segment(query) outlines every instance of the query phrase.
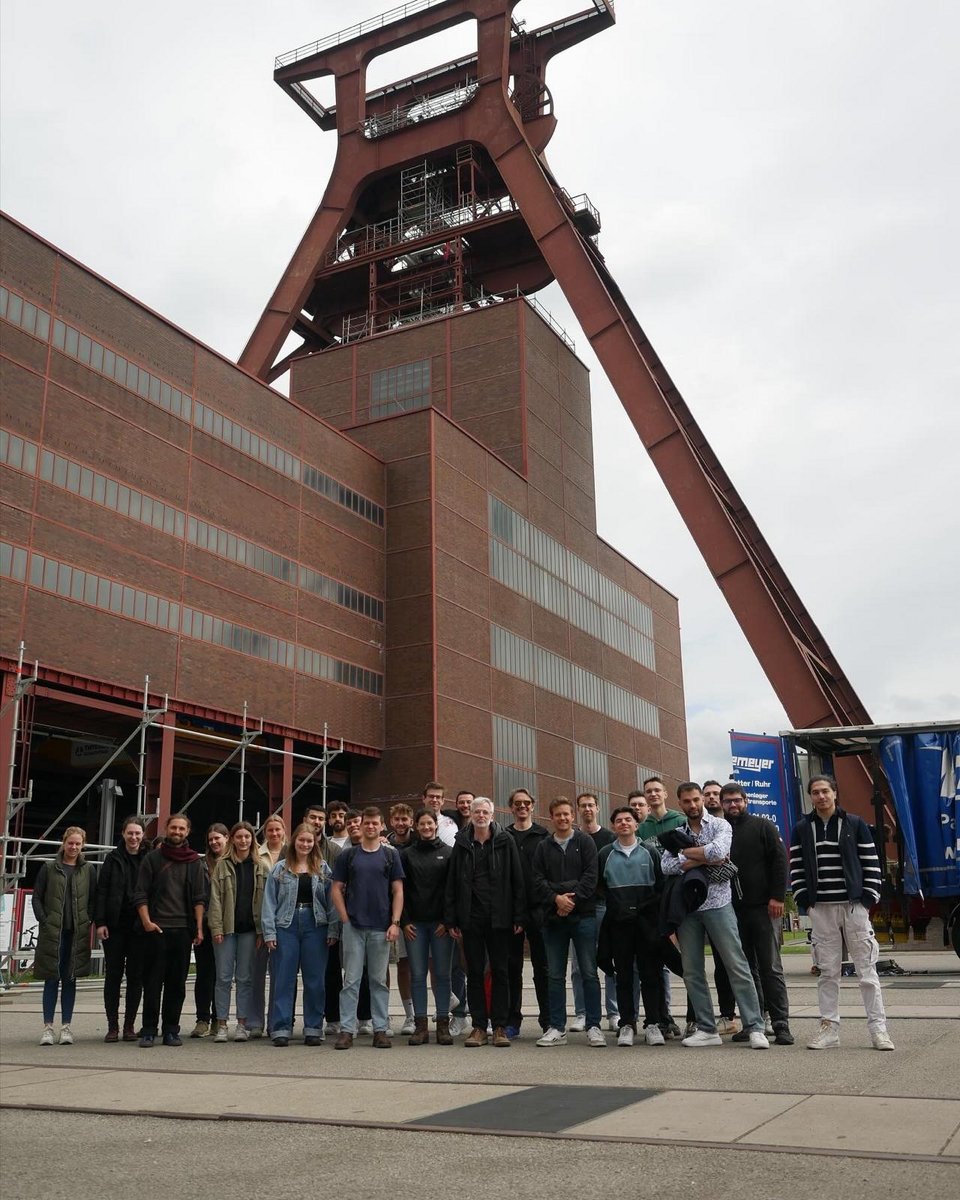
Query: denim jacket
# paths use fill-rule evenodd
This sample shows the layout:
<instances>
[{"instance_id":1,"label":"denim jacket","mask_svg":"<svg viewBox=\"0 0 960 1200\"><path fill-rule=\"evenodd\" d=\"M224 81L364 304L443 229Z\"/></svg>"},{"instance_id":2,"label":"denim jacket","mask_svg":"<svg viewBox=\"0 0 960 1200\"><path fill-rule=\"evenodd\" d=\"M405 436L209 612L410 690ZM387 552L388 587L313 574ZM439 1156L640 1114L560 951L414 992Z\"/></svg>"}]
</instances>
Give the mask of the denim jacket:
<instances>
[{"instance_id":1,"label":"denim jacket","mask_svg":"<svg viewBox=\"0 0 960 1200\"><path fill-rule=\"evenodd\" d=\"M298 876L287 869L285 862L281 860L272 869L264 889L261 920L264 941L276 941L276 928L287 928L292 924L296 908L298 889ZM328 865L323 861L321 875L311 876L313 893L313 911L317 925L327 925L327 937L340 939L340 922L330 898L330 890L332 874Z\"/></svg>"}]
</instances>

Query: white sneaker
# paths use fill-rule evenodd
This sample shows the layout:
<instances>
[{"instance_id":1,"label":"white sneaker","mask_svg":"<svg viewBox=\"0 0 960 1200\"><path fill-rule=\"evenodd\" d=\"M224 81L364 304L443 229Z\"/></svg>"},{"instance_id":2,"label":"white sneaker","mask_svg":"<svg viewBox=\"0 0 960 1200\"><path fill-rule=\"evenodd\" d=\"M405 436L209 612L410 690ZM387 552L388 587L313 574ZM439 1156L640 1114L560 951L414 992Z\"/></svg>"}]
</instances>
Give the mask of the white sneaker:
<instances>
[{"instance_id":1,"label":"white sneaker","mask_svg":"<svg viewBox=\"0 0 960 1200\"><path fill-rule=\"evenodd\" d=\"M681 1044L685 1047L694 1047L692 1048L718 1046L722 1046L722 1039L718 1033L709 1033L698 1028L693 1034L683 1038Z\"/></svg>"},{"instance_id":2,"label":"white sneaker","mask_svg":"<svg viewBox=\"0 0 960 1200\"><path fill-rule=\"evenodd\" d=\"M769 1042L765 1034L760 1031L752 1031L749 1035L749 1044L751 1049L769 1049Z\"/></svg>"},{"instance_id":3,"label":"white sneaker","mask_svg":"<svg viewBox=\"0 0 960 1200\"><path fill-rule=\"evenodd\" d=\"M238 1023L235 1030L233 1040L236 1042L244 1042L248 1041L250 1036L249 1031L246 1026Z\"/></svg>"},{"instance_id":4,"label":"white sneaker","mask_svg":"<svg viewBox=\"0 0 960 1200\"><path fill-rule=\"evenodd\" d=\"M634 1031L632 1027L628 1025L623 1025L619 1030L617 1040L617 1046L633 1047L634 1043Z\"/></svg>"},{"instance_id":5,"label":"white sneaker","mask_svg":"<svg viewBox=\"0 0 960 1200\"><path fill-rule=\"evenodd\" d=\"M400 1030L401 1036L411 1035L416 1032L415 1018L412 1015L405 1018Z\"/></svg>"},{"instance_id":6,"label":"white sneaker","mask_svg":"<svg viewBox=\"0 0 960 1200\"><path fill-rule=\"evenodd\" d=\"M52 1026L45 1026L39 1043L42 1046L51 1046L55 1044L55 1040L53 1028Z\"/></svg>"},{"instance_id":7,"label":"white sneaker","mask_svg":"<svg viewBox=\"0 0 960 1200\"><path fill-rule=\"evenodd\" d=\"M567 1045L567 1037L565 1032L551 1027L534 1043L538 1046L543 1047L550 1047Z\"/></svg>"},{"instance_id":8,"label":"white sneaker","mask_svg":"<svg viewBox=\"0 0 960 1200\"><path fill-rule=\"evenodd\" d=\"M213 1038L214 1043L226 1043L228 1040L228 1036L227 1021L218 1022Z\"/></svg>"},{"instance_id":9,"label":"white sneaker","mask_svg":"<svg viewBox=\"0 0 960 1200\"><path fill-rule=\"evenodd\" d=\"M393 1038L394 1034L392 1027L388 1023L388 1025L383 1032L386 1034L387 1038Z\"/></svg>"},{"instance_id":10,"label":"white sneaker","mask_svg":"<svg viewBox=\"0 0 960 1200\"><path fill-rule=\"evenodd\" d=\"M357 1036L372 1036L373 1031L372 1020L365 1021L359 1021L357 1028Z\"/></svg>"},{"instance_id":11,"label":"white sneaker","mask_svg":"<svg viewBox=\"0 0 960 1200\"><path fill-rule=\"evenodd\" d=\"M721 1017L717 1023L717 1033L723 1036L735 1034L740 1030L740 1024L736 1018Z\"/></svg>"},{"instance_id":12,"label":"white sneaker","mask_svg":"<svg viewBox=\"0 0 960 1200\"><path fill-rule=\"evenodd\" d=\"M588 1046L598 1048L607 1046L603 1033L599 1027L594 1026L587 1029L587 1042Z\"/></svg>"},{"instance_id":13,"label":"white sneaker","mask_svg":"<svg viewBox=\"0 0 960 1200\"><path fill-rule=\"evenodd\" d=\"M617 1014L607 1016L607 1029L612 1032L617 1032L619 1029L619 1015Z\"/></svg>"},{"instance_id":14,"label":"white sneaker","mask_svg":"<svg viewBox=\"0 0 960 1200\"><path fill-rule=\"evenodd\" d=\"M666 1043L663 1033L657 1025L653 1024L645 1027L644 1032L644 1037L645 1041L648 1046L662 1046Z\"/></svg>"},{"instance_id":15,"label":"white sneaker","mask_svg":"<svg viewBox=\"0 0 960 1200\"><path fill-rule=\"evenodd\" d=\"M839 1034L839 1028L836 1023L826 1020L822 1020L818 1033L814 1039L806 1045L808 1049L821 1050L839 1047L840 1043Z\"/></svg>"},{"instance_id":16,"label":"white sneaker","mask_svg":"<svg viewBox=\"0 0 960 1200\"><path fill-rule=\"evenodd\" d=\"M60 1045L73 1045L74 1039L69 1025L63 1025L60 1034L58 1041Z\"/></svg>"},{"instance_id":17,"label":"white sneaker","mask_svg":"<svg viewBox=\"0 0 960 1200\"><path fill-rule=\"evenodd\" d=\"M885 1028L871 1032L871 1036L873 1048L879 1051L892 1051L896 1048Z\"/></svg>"},{"instance_id":18,"label":"white sneaker","mask_svg":"<svg viewBox=\"0 0 960 1200\"><path fill-rule=\"evenodd\" d=\"M772 1021L769 1015L765 1015L764 1032L768 1039L774 1038L776 1034Z\"/></svg>"},{"instance_id":19,"label":"white sneaker","mask_svg":"<svg viewBox=\"0 0 960 1200\"><path fill-rule=\"evenodd\" d=\"M340 1022L328 1022L323 1030L326 1037L334 1037L340 1033Z\"/></svg>"},{"instance_id":20,"label":"white sneaker","mask_svg":"<svg viewBox=\"0 0 960 1200\"><path fill-rule=\"evenodd\" d=\"M467 1026L466 1017L450 1016L449 1030L451 1037L461 1036L464 1032Z\"/></svg>"},{"instance_id":21,"label":"white sneaker","mask_svg":"<svg viewBox=\"0 0 960 1200\"><path fill-rule=\"evenodd\" d=\"M580 1033L585 1031L586 1027L586 1020L584 1015L577 1015L568 1023L567 1030L570 1032Z\"/></svg>"}]
</instances>

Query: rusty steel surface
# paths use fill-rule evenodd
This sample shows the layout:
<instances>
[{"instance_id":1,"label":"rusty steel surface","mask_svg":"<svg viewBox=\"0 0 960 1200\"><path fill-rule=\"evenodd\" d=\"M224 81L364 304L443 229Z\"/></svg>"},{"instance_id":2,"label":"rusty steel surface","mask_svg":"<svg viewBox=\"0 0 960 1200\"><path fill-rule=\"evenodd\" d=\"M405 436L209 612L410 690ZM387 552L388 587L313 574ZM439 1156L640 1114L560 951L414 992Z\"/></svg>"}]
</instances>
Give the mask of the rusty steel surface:
<instances>
[{"instance_id":1,"label":"rusty steel surface","mask_svg":"<svg viewBox=\"0 0 960 1200\"><path fill-rule=\"evenodd\" d=\"M356 215L358 200L377 200L376 188L413 163L441 158L464 146L480 147L491 187L502 189L519 211L489 230L486 258L480 225L475 230L479 271L487 290L535 290L556 279L790 720L797 727L869 724L870 718L659 359L591 238L592 231L552 174L541 153L555 126L545 80L546 61L555 53L613 24L612 6L601 5L527 34L511 21L517 0L449 0L277 69L281 87L327 74L335 75L338 153L324 198L240 358L240 365L266 379L287 365L274 363L290 330L305 335L307 349L319 349L333 339L336 315L361 297L331 278L344 264L330 262L343 232L369 224ZM366 63L378 54L470 18L477 20L477 55L380 90L368 99L364 89ZM842 764L846 800L852 807L869 812L869 778L858 766ZM457 105L430 107L429 81L448 89L458 69L465 72ZM510 94L510 77L518 69L540 89ZM409 95L419 87L419 106L409 107Z\"/></svg>"}]
</instances>

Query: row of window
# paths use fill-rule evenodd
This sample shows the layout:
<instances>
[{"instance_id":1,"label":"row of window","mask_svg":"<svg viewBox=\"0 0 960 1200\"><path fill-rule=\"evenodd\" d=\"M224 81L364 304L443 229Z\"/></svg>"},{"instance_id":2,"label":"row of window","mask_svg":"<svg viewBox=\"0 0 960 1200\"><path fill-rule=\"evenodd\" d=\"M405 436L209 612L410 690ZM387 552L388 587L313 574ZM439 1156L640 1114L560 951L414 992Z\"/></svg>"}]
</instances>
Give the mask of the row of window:
<instances>
[{"instance_id":1,"label":"row of window","mask_svg":"<svg viewBox=\"0 0 960 1200\"><path fill-rule=\"evenodd\" d=\"M309 488L376 525L383 526L384 514L380 505L340 483L317 468L304 463L296 456L204 404L130 360L108 348L59 319L53 319L53 341L55 347L148 401L203 430L211 436ZM50 314L6 288L0 288L0 316L46 340L50 331Z\"/></svg>"},{"instance_id":2,"label":"row of window","mask_svg":"<svg viewBox=\"0 0 960 1200\"><path fill-rule=\"evenodd\" d=\"M495 537L518 551L520 555L571 586L612 614L649 637L653 636L653 611L638 598L614 582L493 495L489 497L490 530Z\"/></svg>"},{"instance_id":3,"label":"row of window","mask_svg":"<svg viewBox=\"0 0 960 1200\"><path fill-rule=\"evenodd\" d=\"M189 542L213 553L312 592L333 603L383 622L383 601L220 528L187 516L184 512L52 452L44 450L39 454L40 478L104 507L178 538L186 537ZM29 474L36 474L39 447L28 440L0 429L0 462Z\"/></svg>"},{"instance_id":4,"label":"row of window","mask_svg":"<svg viewBox=\"0 0 960 1200\"><path fill-rule=\"evenodd\" d=\"M513 790L522 788L535 798L537 785L536 768L536 731L531 727L494 714L492 721L495 796L500 806L505 807Z\"/></svg>"},{"instance_id":5,"label":"row of window","mask_svg":"<svg viewBox=\"0 0 960 1200\"><path fill-rule=\"evenodd\" d=\"M34 552L29 555L23 548L0 541L0 575L27 582L33 587L194 639L225 647L285 668L378 695L383 693L383 675L259 631L240 625Z\"/></svg>"},{"instance_id":6,"label":"row of window","mask_svg":"<svg viewBox=\"0 0 960 1200\"><path fill-rule=\"evenodd\" d=\"M504 628L491 624L491 666L534 684L544 689L655 737L659 737L659 714L655 705L649 701Z\"/></svg>"},{"instance_id":7,"label":"row of window","mask_svg":"<svg viewBox=\"0 0 960 1200\"><path fill-rule=\"evenodd\" d=\"M428 359L383 369L372 373L370 379L370 402L369 415L371 420L425 407L430 404L431 363Z\"/></svg>"}]
</instances>

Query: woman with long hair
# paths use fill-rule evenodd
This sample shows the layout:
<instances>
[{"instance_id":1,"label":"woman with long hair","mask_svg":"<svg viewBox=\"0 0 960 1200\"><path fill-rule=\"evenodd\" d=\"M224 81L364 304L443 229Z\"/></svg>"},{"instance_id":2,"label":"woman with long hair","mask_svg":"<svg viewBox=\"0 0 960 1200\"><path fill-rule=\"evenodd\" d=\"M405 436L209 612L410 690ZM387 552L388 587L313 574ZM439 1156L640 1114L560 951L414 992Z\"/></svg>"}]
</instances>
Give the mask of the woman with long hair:
<instances>
[{"instance_id":1,"label":"woman with long hair","mask_svg":"<svg viewBox=\"0 0 960 1200\"><path fill-rule=\"evenodd\" d=\"M216 864L212 877L208 919L213 942L216 967L215 1005L217 1018L214 1041L226 1042L231 992L235 981L237 1022L234 1041L248 1041L252 1001L254 961L259 942L263 889L268 873L266 865L257 852L254 827L248 821L239 821L230 829L228 848Z\"/></svg>"},{"instance_id":2,"label":"woman with long hair","mask_svg":"<svg viewBox=\"0 0 960 1200\"><path fill-rule=\"evenodd\" d=\"M84 857L85 831L76 825L65 829L61 846L52 862L42 864L33 890L32 901L34 913L40 923L33 967L35 977L44 981L42 1004L44 1027L40 1042L42 1046L54 1045L53 1021L59 992L62 1024L58 1044L71 1045L74 1039L70 1028L76 998L76 979L90 974L91 950L90 932L93 916L96 885L96 870Z\"/></svg>"},{"instance_id":3,"label":"woman with long hair","mask_svg":"<svg viewBox=\"0 0 960 1200\"><path fill-rule=\"evenodd\" d=\"M424 808L416 816L416 841L400 851L404 874L404 903L401 921L409 963L415 1028L408 1044L414 1047L429 1042L427 979L429 961L433 962L433 992L437 1014L436 1040L438 1045L451 1045L453 1041L449 1029L450 979L454 944L443 922L445 891L452 849L438 838L436 814Z\"/></svg>"},{"instance_id":4,"label":"woman with long hair","mask_svg":"<svg viewBox=\"0 0 960 1200\"><path fill-rule=\"evenodd\" d=\"M216 1027L217 1017L215 998L216 968L212 939L210 935L207 913L203 922L203 940L193 949L196 967L194 993L196 1008L196 1024L190 1035L191 1039L205 1037ZM208 826L205 839L206 851L203 857L203 864L209 881L220 858L226 849L230 833L223 823L217 822Z\"/></svg>"},{"instance_id":5,"label":"woman with long hair","mask_svg":"<svg viewBox=\"0 0 960 1200\"><path fill-rule=\"evenodd\" d=\"M108 854L99 873L94 909L96 932L103 946L105 967L104 1004L107 1026L104 1042L113 1043L120 1041L119 1008L122 981L126 974L126 986L122 1039L129 1042L137 1040L135 1025L143 990L144 936L143 926L133 902L140 866L150 849L144 839L146 817L132 814L124 820L121 829L121 845Z\"/></svg>"},{"instance_id":6,"label":"woman with long hair","mask_svg":"<svg viewBox=\"0 0 960 1200\"><path fill-rule=\"evenodd\" d=\"M330 899L331 870L323 859L313 826L301 824L294 832L285 856L271 871L265 890L262 911L263 938L275 959L273 968L275 991L271 1015L272 1038L275 1046L287 1047L292 1032L295 983L299 969L303 979L304 1042L313 1047L322 1043L325 993L324 980L329 944L339 938L339 921Z\"/></svg>"}]
</instances>

